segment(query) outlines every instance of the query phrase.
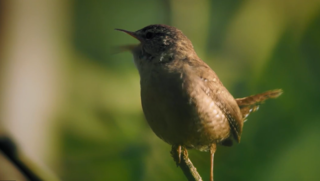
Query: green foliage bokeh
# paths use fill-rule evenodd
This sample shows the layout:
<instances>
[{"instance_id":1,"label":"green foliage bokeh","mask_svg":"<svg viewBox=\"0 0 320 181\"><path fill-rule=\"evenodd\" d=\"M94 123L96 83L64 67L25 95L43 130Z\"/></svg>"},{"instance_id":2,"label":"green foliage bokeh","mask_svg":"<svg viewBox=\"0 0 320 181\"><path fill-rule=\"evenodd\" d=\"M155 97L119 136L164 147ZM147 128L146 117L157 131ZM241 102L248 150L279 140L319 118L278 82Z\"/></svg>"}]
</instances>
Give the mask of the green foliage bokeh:
<instances>
[{"instance_id":1,"label":"green foliage bokeh","mask_svg":"<svg viewBox=\"0 0 320 181\"><path fill-rule=\"evenodd\" d=\"M319 145L320 131L320 97L318 92L320 88L320 3L310 0L302 2L296 1L229 1L155 1L141 0L95 1L83 0L74 2L73 27L73 44L78 54L74 64L72 89L70 93L70 108L62 118L66 124L62 131L62 179L70 181L101 180L186 180L180 169L175 164L170 155L170 146L155 136L144 119L140 103L139 75L134 66L131 53L114 54L113 48L120 45L138 43L132 38L113 29L120 28L134 31L151 24L169 24L182 30L191 40L200 57L211 66L231 93L236 97L243 97L271 89L282 88L285 92L279 99L267 101L258 112L252 114L245 124L241 143L229 148L219 147L215 156L215 180L267 180L292 180L320 180L320 176L317 172L320 167ZM205 181L209 179L209 154L191 150L190 157Z\"/></svg>"}]
</instances>

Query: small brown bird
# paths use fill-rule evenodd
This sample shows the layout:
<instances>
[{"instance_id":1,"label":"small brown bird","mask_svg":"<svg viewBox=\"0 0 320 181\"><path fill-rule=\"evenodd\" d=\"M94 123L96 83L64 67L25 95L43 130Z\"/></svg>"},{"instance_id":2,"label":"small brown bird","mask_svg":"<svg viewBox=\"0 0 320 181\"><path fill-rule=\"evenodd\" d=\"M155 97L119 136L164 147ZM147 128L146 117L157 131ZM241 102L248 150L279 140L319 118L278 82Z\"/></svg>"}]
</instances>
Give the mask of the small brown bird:
<instances>
[{"instance_id":1,"label":"small brown bird","mask_svg":"<svg viewBox=\"0 0 320 181\"><path fill-rule=\"evenodd\" d=\"M277 98L282 92L282 90L275 90L256 95L238 99L234 99L233 97L223 85L214 71L204 62L198 57L190 40L179 29L166 25L151 25L135 32L119 29L115 29L124 32L139 40L141 43L135 46L127 46L133 53L135 64L140 74L141 94L142 107L147 121L156 135L163 140L171 145L180 148L193 148L202 151L210 151L211 155L211 170L210 179L213 180L213 159L217 144L228 146L232 146L232 137L238 142L240 141L244 121L250 112L257 110L259 104L269 98Z\"/></svg>"}]
</instances>

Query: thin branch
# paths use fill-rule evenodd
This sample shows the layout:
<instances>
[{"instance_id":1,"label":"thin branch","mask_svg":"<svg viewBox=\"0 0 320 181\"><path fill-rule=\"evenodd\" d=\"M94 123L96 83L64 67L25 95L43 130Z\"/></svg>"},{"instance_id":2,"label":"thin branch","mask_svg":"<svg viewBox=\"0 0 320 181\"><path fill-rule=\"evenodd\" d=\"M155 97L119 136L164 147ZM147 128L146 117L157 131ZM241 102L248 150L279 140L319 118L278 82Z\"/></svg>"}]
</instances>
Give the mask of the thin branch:
<instances>
[{"instance_id":1,"label":"thin branch","mask_svg":"<svg viewBox=\"0 0 320 181\"><path fill-rule=\"evenodd\" d=\"M53 174L49 171L48 172L45 168L41 168L33 163L25 157L23 155L18 149L16 145L13 141L13 140L6 136L2 135L0 135L0 154L2 153L1 152L6 156L8 160L12 162L12 163L28 180L33 181L49 180L52 181L59 181L59 179Z\"/></svg>"},{"instance_id":2,"label":"thin branch","mask_svg":"<svg viewBox=\"0 0 320 181\"><path fill-rule=\"evenodd\" d=\"M173 158L177 165L178 166L179 166L189 181L202 181L202 179L200 175L197 171L196 166L195 168L191 161L188 157L188 152L186 148L179 146L172 146L171 154Z\"/></svg>"},{"instance_id":3,"label":"thin branch","mask_svg":"<svg viewBox=\"0 0 320 181\"><path fill-rule=\"evenodd\" d=\"M7 137L1 137L0 140L0 149L3 154L9 159L24 176L28 179L34 181L40 181L41 179L34 173L22 162L18 158L17 154L17 150L16 146L12 141L12 140Z\"/></svg>"}]
</instances>

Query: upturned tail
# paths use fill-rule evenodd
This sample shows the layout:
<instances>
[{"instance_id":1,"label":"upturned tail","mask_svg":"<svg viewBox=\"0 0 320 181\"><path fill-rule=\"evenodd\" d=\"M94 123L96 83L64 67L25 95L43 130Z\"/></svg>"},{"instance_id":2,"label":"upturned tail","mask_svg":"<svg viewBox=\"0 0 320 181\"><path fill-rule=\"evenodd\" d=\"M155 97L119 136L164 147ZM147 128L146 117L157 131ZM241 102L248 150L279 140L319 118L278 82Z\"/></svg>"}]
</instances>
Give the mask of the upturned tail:
<instances>
[{"instance_id":1,"label":"upturned tail","mask_svg":"<svg viewBox=\"0 0 320 181\"><path fill-rule=\"evenodd\" d=\"M259 109L259 105L261 104L266 100L272 98L276 98L280 96L283 92L281 89L275 89L277 90L272 90L259 94L246 97L242 98L239 98L235 99L239 107L243 117L243 121L246 121L246 119L250 113L257 111Z\"/></svg>"}]
</instances>

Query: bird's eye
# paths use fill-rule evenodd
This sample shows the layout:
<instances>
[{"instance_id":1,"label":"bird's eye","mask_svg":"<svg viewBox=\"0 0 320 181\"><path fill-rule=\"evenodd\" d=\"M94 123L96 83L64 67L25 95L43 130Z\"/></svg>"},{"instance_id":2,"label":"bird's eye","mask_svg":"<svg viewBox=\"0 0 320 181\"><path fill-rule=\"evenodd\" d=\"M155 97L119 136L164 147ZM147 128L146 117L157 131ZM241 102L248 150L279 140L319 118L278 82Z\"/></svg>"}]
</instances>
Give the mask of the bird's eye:
<instances>
[{"instance_id":1,"label":"bird's eye","mask_svg":"<svg viewBox=\"0 0 320 181\"><path fill-rule=\"evenodd\" d=\"M149 32L147 33L146 34L146 39L150 39L153 38L153 33Z\"/></svg>"}]
</instances>

